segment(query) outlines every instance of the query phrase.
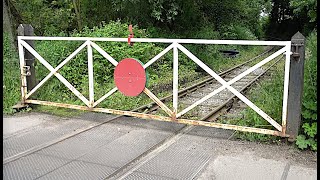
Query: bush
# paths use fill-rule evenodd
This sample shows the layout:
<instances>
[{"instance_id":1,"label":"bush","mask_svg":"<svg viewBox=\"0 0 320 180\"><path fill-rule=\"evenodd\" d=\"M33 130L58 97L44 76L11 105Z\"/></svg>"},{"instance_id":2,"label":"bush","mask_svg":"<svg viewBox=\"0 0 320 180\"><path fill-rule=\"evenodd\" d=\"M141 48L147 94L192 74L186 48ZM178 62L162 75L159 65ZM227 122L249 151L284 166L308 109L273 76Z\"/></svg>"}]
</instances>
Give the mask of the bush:
<instances>
[{"instance_id":1,"label":"bush","mask_svg":"<svg viewBox=\"0 0 320 180\"><path fill-rule=\"evenodd\" d=\"M302 113L302 131L298 137L296 142L297 146L301 149L305 149L309 147L313 150L317 151L317 137L316 139L317 131L317 31L313 31L308 37L306 41L306 56L304 73L304 87Z\"/></svg>"},{"instance_id":2,"label":"bush","mask_svg":"<svg viewBox=\"0 0 320 180\"><path fill-rule=\"evenodd\" d=\"M97 44L116 60L119 61L124 58L129 57L138 59L144 63L151 59L154 55L163 49L157 47L153 44L149 43L135 43L134 46L130 46L125 42L94 42ZM44 55L49 62L56 65L63 59L73 51L80 46L82 42L53 41L40 41L36 47L41 54ZM113 21L108 24L103 23L100 27L95 27L92 29L85 27L82 32L75 31L70 35L73 37L128 37L128 24L122 24L118 21L113 23ZM84 48L74 59L69 62L73 66L67 65L63 68L61 74L73 84L77 87L82 84L83 78L87 78L87 57L86 48ZM108 82L112 79L114 66L108 61L98 52L93 47L94 69L94 73L97 78L97 83L101 84L102 83ZM141 37L145 38L149 36L143 31L134 26L135 32L135 37Z\"/></svg>"},{"instance_id":3,"label":"bush","mask_svg":"<svg viewBox=\"0 0 320 180\"><path fill-rule=\"evenodd\" d=\"M6 114L11 114L15 112L13 108L11 107L20 101L20 77L19 64L19 60L17 54L17 53L12 47L10 38L8 33L3 32L3 113Z\"/></svg>"},{"instance_id":4,"label":"bush","mask_svg":"<svg viewBox=\"0 0 320 180\"><path fill-rule=\"evenodd\" d=\"M75 28L76 24L75 14L73 11L72 3L68 1L48 1L38 0L34 1L24 0L17 1L13 1L13 3L21 14L22 17L25 24L31 24L34 28L36 35L40 35L53 36L57 34L62 31L67 32Z\"/></svg>"},{"instance_id":5,"label":"bush","mask_svg":"<svg viewBox=\"0 0 320 180\"><path fill-rule=\"evenodd\" d=\"M134 43L133 47L124 42L102 42L96 41L95 43L99 46L117 61L130 57L140 60L142 63L146 63L164 49L153 43ZM64 77L80 92L87 98L89 93L88 85L87 48L85 48L63 67L58 72ZM36 48L40 55L55 67L60 63L84 42L70 41L37 41ZM100 97L109 91L114 85L113 78L114 66L97 51L93 47L94 73L94 79L95 97ZM128 38L128 25L119 21L112 21L107 24L103 23L98 27L91 29L86 27L81 31L75 31L70 35L73 37L103 37ZM36 98L58 102L82 104L74 95L72 95L66 87L54 77L41 88L40 88ZM148 68L147 67L148 79L148 86L155 83L164 83L164 78L172 76L172 51L169 52ZM132 107L127 105L137 103L136 99L125 97L118 93L111 96L112 101L104 101L101 105L114 108L117 106L125 107L129 109ZM184 70L190 74L184 73L187 75L194 73L188 64L187 58L180 55L179 60L179 67L189 66ZM48 74L48 70L42 66L39 62L36 66L37 74L37 78L41 79ZM134 26L134 37L141 38L148 38L149 34L144 30ZM67 36L64 33L60 33L59 36ZM139 97L141 102L145 100ZM120 103L126 103L124 106Z\"/></svg>"},{"instance_id":6,"label":"bush","mask_svg":"<svg viewBox=\"0 0 320 180\"><path fill-rule=\"evenodd\" d=\"M222 27L222 38L225 39L230 39L247 40L256 40L257 38L250 30L249 28L239 25L230 25Z\"/></svg>"}]
</instances>

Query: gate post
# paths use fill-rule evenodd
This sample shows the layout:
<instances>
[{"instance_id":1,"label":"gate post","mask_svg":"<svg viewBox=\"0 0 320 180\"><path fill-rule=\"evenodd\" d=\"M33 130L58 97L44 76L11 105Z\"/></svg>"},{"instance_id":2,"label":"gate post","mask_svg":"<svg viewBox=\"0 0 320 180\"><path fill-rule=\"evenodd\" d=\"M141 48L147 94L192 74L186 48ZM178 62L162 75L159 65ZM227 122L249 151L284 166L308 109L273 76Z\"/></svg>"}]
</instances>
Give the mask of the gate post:
<instances>
[{"instance_id":1,"label":"gate post","mask_svg":"<svg viewBox=\"0 0 320 180\"><path fill-rule=\"evenodd\" d=\"M292 142L295 140L299 132L301 123L302 101L303 94L304 72L305 50L305 37L298 31L291 39L291 50L292 54L290 58L290 66L288 94L287 113L287 132L290 136L288 140Z\"/></svg>"},{"instance_id":2,"label":"gate post","mask_svg":"<svg viewBox=\"0 0 320 180\"><path fill-rule=\"evenodd\" d=\"M29 72L26 78L27 80L27 90L29 91L33 89L36 85L35 69L34 64L35 59L34 57L29 51L25 50L24 51L24 57L26 65L30 67ZM34 36L34 31L33 27L29 24L20 24L18 27L17 31L19 36ZM27 43L33 48L34 48L34 41L32 40L26 40Z\"/></svg>"}]
</instances>

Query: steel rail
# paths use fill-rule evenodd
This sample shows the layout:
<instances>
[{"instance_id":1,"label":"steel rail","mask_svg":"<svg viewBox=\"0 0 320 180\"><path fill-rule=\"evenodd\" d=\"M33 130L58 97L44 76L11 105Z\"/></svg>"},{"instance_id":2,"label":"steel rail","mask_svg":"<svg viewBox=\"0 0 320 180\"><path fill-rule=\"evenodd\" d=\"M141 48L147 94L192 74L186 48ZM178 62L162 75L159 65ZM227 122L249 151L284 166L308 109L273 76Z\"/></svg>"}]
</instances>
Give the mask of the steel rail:
<instances>
[{"instance_id":1,"label":"steel rail","mask_svg":"<svg viewBox=\"0 0 320 180\"><path fill-rule=\"evenodd\" d=\"M188 93L189 91L193 91L197 89L198 87L202 87L203 85L212 83L212 82L216 80L211 76L206 76L209 77L191 86L185 88L179 91L178 92L178 97L182 97ZM267 53L268 53L274 49L276 47L273 47L259 55L252 58L247 61L240 64L224 71L218 74L218 75L223 77L232 71L249 63L253 61ZM144 110L150 108L149 112L153 111L159 108L156 104L155 102L152 102L143 106L142 106L140 110ZM162 102L166 102L166 101L171 99L173 95L171 94L169 95L164 97L160 99ZM132 111L137 111L137 109L136 109Z\"/></svg>"},{"instance_id":2,"label":"steel rail","mask_svg":"<svg viewBox=\"0 0 320 180\"><path fill-rule=\"evenodd\" d=\"M222 104L206 115L200 119L200 121L204 121L209 119L214 116L215 116L226 106L232 102L234 98L238 99L236 95L231 95L233 96L228 99ZM243 92L244 91L250 86L254 83L262 76L272 67L280 61L283 57L279 57L276 61L265 70L252 80L242 88L239 92Z\"/></svg>"}]
</instances>

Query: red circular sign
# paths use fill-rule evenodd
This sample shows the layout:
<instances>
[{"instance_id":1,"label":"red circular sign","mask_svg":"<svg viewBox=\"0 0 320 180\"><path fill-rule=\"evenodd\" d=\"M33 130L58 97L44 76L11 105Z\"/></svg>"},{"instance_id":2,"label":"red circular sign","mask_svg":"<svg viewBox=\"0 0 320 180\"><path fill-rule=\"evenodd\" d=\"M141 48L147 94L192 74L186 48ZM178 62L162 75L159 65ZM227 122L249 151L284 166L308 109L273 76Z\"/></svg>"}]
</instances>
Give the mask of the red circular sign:
<instances>
[{"instance_id":1,"label":"red circular sign","mask_svg":"<svg viewBox=\"0 0 320 180\"><path fill-rule=\"evenodd\" d=\"M115 68L114 73L114 80L117 87L120 92L127 96L137 96L144 90L146 83L146 75L145 70L142 65L139 61L132 58L128 58L121 60Z\"/></svg>"}]
</instances>

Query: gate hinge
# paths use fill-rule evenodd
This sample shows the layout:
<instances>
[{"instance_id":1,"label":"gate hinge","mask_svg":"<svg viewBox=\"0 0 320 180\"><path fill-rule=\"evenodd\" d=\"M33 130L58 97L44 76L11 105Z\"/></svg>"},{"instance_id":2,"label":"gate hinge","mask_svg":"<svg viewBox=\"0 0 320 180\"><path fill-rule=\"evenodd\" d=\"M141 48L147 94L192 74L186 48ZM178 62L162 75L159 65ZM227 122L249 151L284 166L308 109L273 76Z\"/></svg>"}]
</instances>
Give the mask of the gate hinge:
<instances>
[{"instance_id":1,"label":"gate hinge","mask_svg":"<svg viewBox=\"0 0 320 180\"><path fill-rule=\"evenodd\" d=\"M31 74L30 70L30 66L23 66L23 71L22 75L26 76L30 76Z\"/></svg>"}]
</instances>

